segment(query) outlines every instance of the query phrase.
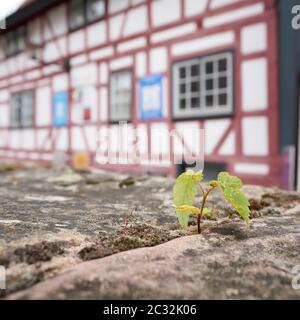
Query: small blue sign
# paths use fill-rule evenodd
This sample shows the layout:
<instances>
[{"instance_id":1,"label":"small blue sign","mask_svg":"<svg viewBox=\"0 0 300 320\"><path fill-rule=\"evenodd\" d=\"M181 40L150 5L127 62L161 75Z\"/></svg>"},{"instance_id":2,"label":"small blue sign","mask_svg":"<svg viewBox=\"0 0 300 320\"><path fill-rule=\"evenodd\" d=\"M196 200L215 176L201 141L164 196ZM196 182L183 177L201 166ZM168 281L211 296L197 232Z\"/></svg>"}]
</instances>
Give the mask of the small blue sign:
<instances>
[{"instance_id":1,"label":"small blue sign","mask_svg":"<svg viewBox=\"0 0 300 320\"><path fill-rule=\"evenodd\" d=\"M68 93L66 92L57 92L59 93L55 93L53 100L53 123L55 127L67 126L68 122Z\"/></svg>"},{"instance_id":2,"label":"small blue sign","mask_svg":"<svg viewBox=\"0 0 300 320\"><path fill-rule=\"evenodd\" d=\"M163 115L163 75L155 75L153 76L149 76L144 78L139 81L139 104L140 118L143 120L160 119Z\"/></svg>"}]
</instances>

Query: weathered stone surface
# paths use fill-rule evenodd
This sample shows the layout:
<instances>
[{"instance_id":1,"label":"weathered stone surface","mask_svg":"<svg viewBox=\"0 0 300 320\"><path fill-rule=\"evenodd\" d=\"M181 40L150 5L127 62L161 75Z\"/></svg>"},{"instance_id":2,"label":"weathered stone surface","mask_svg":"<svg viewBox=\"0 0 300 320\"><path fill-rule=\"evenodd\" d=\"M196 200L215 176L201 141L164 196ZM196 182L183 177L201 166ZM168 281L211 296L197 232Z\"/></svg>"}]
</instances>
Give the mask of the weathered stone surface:
<instances>
[{"instance_id":1,"label":"weathered stone surface","mask_svg":"<svg viewBox=\"0 0 300 320\"><path fill-rule=\"evenodd\" d=\"M300 299L300 291L293 290L291 283L293 277L291 270L294 265L299 264L300 248L299 244L300 236L300 222L298 212L281 217L281 224L278 224L278 217L272 217L254 220L250 228L244 226L238 221L228 221L216 224L213 228L207 227L202 235L195 235L176 239L152 248L144 248L128 251L100 259L82 263L77 265L58 277L43 282L28 290L12 295L9 299L46 299L53 298L108 299L112 298L129 299L135 298L140 299L211 299L240 298L253 299L257 298L268 299L288 298L295 299Z\"/></svg>"},{"instance_id":2,"label":"weathered stone surface","mask_svg":"<svg viewBox=\"0 0 300 320\"><path fill-rule=\"evenodd\" d=\"M293 290L291 283L293 276L291 272L294 265L300 264L300 195L267 188L248 186L244 189L250 199L252 221L249 227L243 224L231 207L225 203L216 191L207 205L216 213L214 219L204 221L202 235L196 235L195 221L191 220L190 230L184 232L179 229L172 205L172 180L159 177L128 177L101 172L81 173L68 169L54 170L32 167L22 171L19 167L3 171L0 176L0 264L7 266L7 298L44 298L194 298L198 299L223 298L300 298L300 291Z\"/></svg>"}]
</instances>

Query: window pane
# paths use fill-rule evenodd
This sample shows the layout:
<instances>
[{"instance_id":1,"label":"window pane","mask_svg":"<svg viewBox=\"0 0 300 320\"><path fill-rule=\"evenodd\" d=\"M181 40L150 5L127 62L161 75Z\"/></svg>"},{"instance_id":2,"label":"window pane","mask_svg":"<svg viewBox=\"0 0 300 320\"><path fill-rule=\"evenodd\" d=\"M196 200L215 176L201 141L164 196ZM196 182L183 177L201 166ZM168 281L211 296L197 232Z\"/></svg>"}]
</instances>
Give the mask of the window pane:
<instances>
[{"instance_id":1,"label":"window pane","mask_svg":"<svg viewBox=\"0 0 300 320\"><path fill-rule=\"evenodd\" d=\"M213 88L213 79L210 79L206 80L206 90L212 90Z\"/></svg>"},{"instance_id":2,"label":"window pane","mask_svg":"<svg viewBox=\"0 0 300 320\"><path fill-rule=\"evenodd\" d=\"M212 95L208 95L207 97L206 95L206 106L209 107L213 106L213 96Z\"/></svg>"},{"instance_id":3,"label":"window pane","mask_svg":"<svg viewBox=\"0 0 300 320\"><path fill-rule=\"evenodd\" d=\"M26 92L22 93L21 98L21 114L22 118L21 121L22 127L30 127L32 126L33 114L33 99L32 92L28 91L30 92Z\"/></svg>"},{"instance_id":4,"label":"window pane","mask_svg":"<svg viewBox=\"0 0 300 320\"><path fill-rule=\"evenodd\" d=\"M227 105L227 94L220 94L219 97L219 105L222 106Z\"/></svg>"},{"instance_id":5,"label":"window pane","mask_svg":"<svg viewBox=\"0 0 300 320\"><path fill-rule=\"evenodd\" d=\"M110 117L112 121L129 120L131 114L132 92L132 79L131 72L126 71L124 72L114 73L111 78L110 91Z\"/></svg>"},{"instance_id":6,"label":"window pane","mask_svg":"<svg viewBox=\"0 0 300 320\"><path fill-rule=\"evenodd\" d=\"M25 50L25 38L26 36L25 27L21 27L16 30L16 47L17 52L21 52Z\"/></svg>"},{"instance_id":7,"label":"window pane","mask_svg":"<svg viewBox=\"0 0 300 320\"><path fill-rule=\"evenodd\" d=\"M87 0L87 19L90 23L90 21L94 21L104 16L105 12L105 4L104 0Z\"/></svg>"},{"instance_id":8,"label":"window pane","mask_svg":"<svg viewBox=\"0 0 300 320\"><path fill-rule=\"evenodd\" d=\"M12 128L16 128L20 127L21 118L20 109L20 103L19 94L13 94L11 98L10 118L10 123Z\"/></svg>"},{"instance_id":9,"label":"window pane","mask_svg":"<svg viewBox=\"0 0 300 320\"><path fill-rule=\"evenodd\" d=\"M220 88L226 88L227 86L227 77L222 77L218 79L219 87Z\"/></svg>"},{"instance_id":10,"label":"window pane","mask_svg":"<svg viewBox=\"0 0 300 320\"><path fill-rule=\"evenodd\" d=\"M186 92L186 85L184 84L180 84L180 93L182 94Z\"/></svg>"},{"instance_id":11,"label":"window pane","mask_svg":"<svg viewBox=\"0 0 300 320\"><path fill-rule=\"evenodd\" d=\"M227 61L226 59L222 59L220 60L219 60L218 64L218 68L220 72L228 70L227 69Z\"/></svg>"},{"instance_id":12,"label":"window pane","mask_svg":"<svg viewBox=\"0 0 300 320\"><path fill-rule=\"evenodd\" d=\"M206 62L205 71L206 69L206 74L212 74L213 72L213 62L208 62L207 64Z\"/></svg>"},{"instance_id":13,"label":"window pane","mask_svg":"<svg viewBox=\"0 0 300 320\"><path fill-rule=\"evenodd\" d=\"M191 68L191 75L194 76L199 76L199 66L197 63L195 66L194 64Z\"/></svg>"},{"instance_id":14,"label":"window pane","mask_svg":"<svg viewBox=\"0 0 300 320\"><path fill-rule=\"evenodd\" d=\"M185 109L186 107L186 99L181 99L180 102L179 108L181 109Z\"/></svg>"},{"instance_id":15,"label":"window pane","mask_svg":"<svg viewBox=\"0 0 300 320\"><path fill-rule=\"evenodd\" d=\"M16 53L17 51L17 43L15 39L15 33L13 32L11 32L7 34L6 39L6 43L7 55L12 55Z\"/></svg>"},{"instance_id":16,"label":"window pane","mask_svg":"<svg viewBox=\"0 0 300 320\"><path fill-rule=\"evenodd\" d=\"M85 22L84 5L84 0L72 0L70 1L69 14L69 26L71 30L83 26Z\"/></svg>"},{"instance_id":17,"label":"window pane","mask_svg":"<svg viewBox=\"0 0 300 320\"><path fill-rule=\"evenodd\" d=\"M198 81L196 82L192 82L191 85L191 92L195 92L193 93L198 92L199 92L199 82Z\"/></svg>"},{"instance_id":18,"label":"window pane","mask_svg":"<svg viewBox=\"0 0 300 320\"><path fill-rule=\"evenodd\" d=\"M194 108L199 108L200 107L199 100L198 98L192 98L191 101L191 106L194 110Z\"/></svg>"},{"instance_id":19,"label":"window pane","mask_svg":"<svg viewBox=\"0 0 300 320\"><path fill-rule=\"evenodd\" d=\"M181 68L180 69L180 78L182 79L186 77L186 69L187 68L183 67Z\"/></svg>"}]
</instances>

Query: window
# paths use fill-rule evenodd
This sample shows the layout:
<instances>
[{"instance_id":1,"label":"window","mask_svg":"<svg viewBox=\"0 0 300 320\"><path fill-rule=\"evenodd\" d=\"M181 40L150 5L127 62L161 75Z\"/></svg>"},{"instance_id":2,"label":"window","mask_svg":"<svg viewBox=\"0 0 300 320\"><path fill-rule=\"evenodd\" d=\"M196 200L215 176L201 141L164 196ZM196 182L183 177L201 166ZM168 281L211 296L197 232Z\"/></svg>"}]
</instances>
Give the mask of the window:
<instances>
[{"instance_id":1,"label":"window","mask_svg":"<svg viewBox=\"0 0 300 320\"><path fill-rule=\"evenodd\" d=\"M18 128L31 127L33 124L33 92L31 91L23 91L25 92L16 93L12 95L11 100L11 127L14 128Z\"/></svg>"},{"instance_id":2,"label":"window","mask_svg":"<svg viewBox=\"0 0 300 320\"><path fill-rule=\"evenodd\" d=\"M74 30L83 26L88 23L93 22L99 19L104 16L105 12L105 0L70 0L69 5L69 26L70 30Z\"/></svg>"},{"instance_id":3,"label":"window","mask_svg":"<svg viewBox=\"0 0 300 320\"><path fill-rule=\"evenodd\" d=\"M174 118L199 117L230 114L233 110L233 96L232 92L233 88L233 68L232 53L230 52L179 62L174 65L173 72L174 113Z\"/></svg>"},{"instance_id":4,"label":"window","mask_svg":"<svg viewBox=\"0 0 300 320\"><path fill-rule=\"evenodd\" d=\"M125 121L130 119L131 115L132 93L132 75L130 71L123 71L112 74L110 84L110 121Z\"/></svg>"},{"instance_id":5,"label":"window","mask_svg":"<svg viewBox=\"0 0 300 320\"><path fill-rule=\"evenodd\" d=\"M71 0L70 3L70 7L69 26L72 30L83 26L85 23L85 18L84 9L85 7L84 0Z\"/></svg>"},{"instance_id":6,"label":"window","mask_svg":"<svg viewBox=\"0 0 300 320\"><path fill-rule=\"evenodd\" d=\"M105 5L104 1L94 0L87 0L87 20L88 22L92 22L102 17L105 13Z\"/></svg>"},{"instance_id":7,"label":"window","mask_svg":"<svg viewBox=\"0 0 300 320\"><path fill-rule=\"evenodd\" d=\"M11 56L19 53L25 50L25 42L26 32L25 27L19 27L19 28L15 30L8 33L7 32L6 39L6 51L8 56Z\"/></svg>"}]
</instances>

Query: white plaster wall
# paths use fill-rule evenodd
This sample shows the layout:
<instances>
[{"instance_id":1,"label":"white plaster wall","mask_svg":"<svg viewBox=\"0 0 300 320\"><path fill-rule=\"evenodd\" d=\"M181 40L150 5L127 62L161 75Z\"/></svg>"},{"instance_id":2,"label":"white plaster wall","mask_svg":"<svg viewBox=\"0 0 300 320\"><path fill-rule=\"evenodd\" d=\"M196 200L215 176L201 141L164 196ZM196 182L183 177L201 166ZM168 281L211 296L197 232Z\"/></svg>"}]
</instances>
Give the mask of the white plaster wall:
<instances>
[{"instance_id":1,"label":"white plaster wall","mask_svg":"<svg viewBox=\"0 0 300 320\"><path fill-rule=\"evenodd\" d=\"M267 62L266 58L260 58L256 59L243 61L241 70L242 74L242 107L244 111L249 111L266 110L268 103L268 83L267 66Z\"/></svg>"},{"instance_id":2,"label":"white plaster wall","mask_svg":"<svg viewBox=\"0 0 300 320\"><path fill-rule=\"evenodd\" d=\"M151 38L151 42L153 43L157 43L172 39L186 35L195 32L197 29L197 24L192 22L190 23L185 24L175 27L166 29L166 30L161 31L153 33L152 32Z\"/></svg>"},{"instance_id":3,"label":"white plaster wall","mask_svg":"<svg viewBox=\"0 0 300 320\"><path fill-rule=\"evenodd\" d=\"M106 62L104 62L99 65L99 75L100 83L103 84L107 84L108 82L108 66Z\"/></svg>"},{"instance_id":4,"label":"white plaster wall","mask_svg":"<svg viewBox=\"0 0 300 320\"><path fill-rule=\"evenodd\" d=\"M261 116L254 117L245 117L242 121L242 138L243 154L246 156L264 156L268 155L269 151L269 142L268 125L268 121L267 117Z\"/></svg>"},{"instance_id":5,"label":"white plaster wall","mask_svg":"<svg viewBox=\"0 0 300 320\"><path fill-rule=\"evenodd\" d=\"M186 0L184 1L185 15L187 17L189 17L201 14L205 12L208 4L208 0L196 0L198 1L192 0Z\"/></svg>"},{"instance_id":6,"label":"white plaster wall","mask_svg":"<svg viewBox=\"0 0 300 320\"><path fill-rule=\"evenodd\" d=\"M5 89L4 90L0 90L0 103L4 102L8 102L9 98L9 91Z\"/></svg>"},{"instance_id":7,"label":"white plaster wall","mask_svg":"<svg viewBox=\"0 0 300 320\"><path fill-rule=\"evenodd\" d=\"M225 140L221 147L220 146L219 154L223 156L228 156L233 155L235 154L236 146L235 132L231 131L228 136Z\"/></svg>"},{"instance_id":8,"label":"white plaster wall","mask_svg":"<svg viewBox=\"0 0 300 320\"><path fill-rule=\"evenodd\" d=\"M112 56L114 54L114 50L113 46L108 46L101 49L92 51L89 55L89 58L92 60L99 60Z\"/></svg>"},{"instance_id":9,"label":"white plaster wall","mask_svg":"<svg viewBox=\"0 0 300 320\"><path fill-rule=\"evenodd\" d=\"M107 88L101 88L100 91L100 120L102 121L106 121L108 118L108 92Z\"/></svg>"},{"instance_id":10,"label":"white plaster wall","mask_svg":"<svg viewBox=\"0 0 300 320\"><path fill-rule=\"evenodd\" d=\"M71 138L72 144L72 149L76 151L83 151L87 150L84 140L82 129L83 128L77 127L73 127L71 130L72 140Z\"/></svg>"},{"instance_id":11,"label":"white plaster wall","mask_svg":"<svg viewBox=\"0 0 300 320\"><path fill-rule=\"evenodd\" d=\"M136 33L140 33L146 31L148 27L148 23L147 10L146 6L142 6L131 10L127 13L126 20L124 27L123 34L124 36L128 36L132 35Z\"/></svg>"},{"instance_id":12,"label":"white plaster wall","mask_svg":"<svg viewBox=\"0 0 300 320\"><path fill-rule=\"evenodd\" d=\"M11 130L9 141L9 147L12 149L23 149L22 143L21 140L21 130Z\"/></svg>"},{"instance_id":13,"label":"white plaster wall","mask_svg":"<svg viewBox=\"0 0 300 320\"><path fill-rule=\"evenodd\" d=\"M75 53L83 50L84 48L84 32L83 30L79 30L70 34L69 39L69 45L70 53Z\"/></svg>"},{"instance_id":14,"label":"white plaster wall","mask_svg":"<svg viewBox=\"0 0 300 320\"><path fill-rule=\"evenodd\" d=\"M210 6L211 9L215 9L228 5L236 3L243 1L244 0L212 0Z\"/></svg>"},{"instance_id":15,"label":"white plaster wall","mask_svg":"<svg viewBox=\"0 0 300 320\"><path fill-rule=\"evenodd\" d=\"M168 24L169 23L175 22L179 20L181 15L180 4L180 0L159 0L155 1L152 1L151 6L153 26L156 27Z\"/></svg>"},{"instance_id":16,"label":"white plaster wall","mask_svg":"<svg viewBox=\"0 0 300 320\"><path fill-rule=\"evenodd\" d=\"M109 19L109 32L110 40L117 40L121 35L122 30L121 30L123 22L125 18L125 15L123 14L118 14L120 15L113 16L113 17Z\"/></svg>"},{"instance_id":17,"label":"white plaster wall","mask_svg":"<svg viewBox=\"0 0 300 320\"><path fill-rule=\"evenodd\" d=\"M142 77L146 75L147 69L147 56L146 52L138 52L136 55L136 60L135 58L136 64L136 73L137 77Z\"/></svg>"},{"instance_id":18,"label":"white plaster wall","mask_svg":"<svg viewBox=\"0 0 300 320\"><path fill-rule=\"evenodd\" d=\"M133 60L132 56L126 56L119 58L115 59L110 62L110 69L112 70L116 70L125 68L131 66L133 64Z\"/></svg>"},{"instance_id":19,"label":"white plaster wall","mask_svg":"<svg viewBox=\"0 0 300 320\"><path fill-rule=\"evenodd\" d=\"M89 145L90 151L95 152L97 148L97 128L94 126L85 126L84 129L85 135L87 139Z\"/></svg>"},{"instance_id":20,"label":"white plaster wall","mask_svg":"<svg viewBox=\"0 0 300 320\"><path fill-rule=\"evenodd\" d=\"M155 73L161 72L165 72L167 70L168 64L167 49L164 47L160 47L158 48L152 49L150 52L150 72Z\"/></svg>"},{"instance_id":21,"label":"white plaster wall","mask_svg":"<svg viewBox=\"0 0 300 320\"><path fill-rule=\"evenodd\" d=\"M175 127L177 132L179 136L175 135L173 137L174 154L178 156L182 156L183 155L187 156L190 151L196 155L200 155L201 149L200 124L195 121L185 121L176 123ZM185 157L181 159L186 160Z\"/></svg>"},{"instance_id":22,"label":"white plaster wall","mask_svg":"<svg viewBox=\"0 0 300 320\"><path fill-rule=\"evenodd\" d=\"M67 8L65 4L63 4L51 10L50 11L48 15L51 22L52 28L55 36L59 36L66 33L67 31L67 23L66 19L67 15Z\"/></svg>"},{"instance_id":23,"label":"white plaster wall","mask_svg":"<svg viewBox=\"0 0 300 320\"><path fill-rule=\"evenodd\" d=\"M8 143L8 131L6 130L1 130L0 133L0 148L4 148L7 147Z\"/></svg>"},{"instance_id":24,"label":"white plaster wall","mask_svg":"<svg viewBox=\"0 0 300 320\"><path fill-rule=\"evenodd\" d=\"M266 23L260 23L258 24L250 25L243 28L242 27L241 36L241 50L243 54L250 54L258 52L261 52L267 49L267 27Z\"/></svg>"},{"instance_id":25,"label":"white plaster wall","mask_svg":"<svg viewBox=\"0 0 300 320\"><path fill-rule=\"evenodd\" d=\"M22 145L23 149L28 150L33 150L35 147L34 130L32 129L23 129L22 132Z\"/></svg>"},{"instance_id":26,"label":"white plaster wall","mask_svg":"<svg viewBox=\"0 0 300 320\"><path fill-rule=\"evenodd\" d=\"M55 129L58 138L56 139L55 140L55 149L61 151L66 151L68 148L69 144L68 133L68 129L66 128L58 128L60 129Z\"/></svg>"},{"instance_id":27,"label":"white plaster wall","mask_svg":"<svg viewBox=\"0 0 300 320\"><path fill-rule=\"evenodd\" d=\"M248 18L262 14L264 11L264 4L262 3L258 3L251 5L247 6L227 12L219 14L204 18L203 20L203 24L204 28L210 28L219 26Z\"/></svg>"},{"instance_id":28,"label":"white plaster wall","mask_svg":"<svg viewBox=\"0 0 300 320\"><path fill-rule=\"evenodd\" d=\"M72 68L71 73L71 82L73 87L77 87L90 84L96 84L97 82L98 71L97 64L93 63L89 63L91 64L88 64Z\"/></svg>"},{"instance_id":29,"label":"white plaster wall","mask_svg":"<svg viewBox=\"0 0 300 320\"><path fill-rule=\"evenodd\" d=\"M50 150L51 146L51 141L50 130L48 129L37 129L36 132L37 144L37 148L40 150Z\"/></svg>"},{"instance_id":30,"label":"white plaster wall","mask_svg":"<svg viewBox=\"0 0 300 320\"><path fill-rule=\"evenodd\" d=\"M129 0L109 0L108 5L108 9L109 13L115 13L119 11L123 10L128 7L129 3Z\"/></svg>"},{"instance_id":31,"label":"white plaster wall","mask_svg":"<svg viewBox=\"0 0 300 320\"><path fill-rule=\"evenodd\" d=\"M0 126L1 128L10 126L9 125L9 110L9 106L5 104L0 104ZM1 131L0 133L1 135Z\"/></svg>"},{"instance_id":32,"label":"white plaster wall","mask_svg":"<svg viewBox=\"0 0 300 320\"><path fill-rule=\"evenodd\" d=\"M36 114L35 112L37 126L46 126L51 124L52 114L52 100L51 91L50 87L41 87L36 89Z\"/></svg>"},{"instance_id":33,"label":"white plaster wall","mask_svg":"<svg viewBox=\"0 0 300 320\"><path fill-rule=\"evenodd\" d=\"M177 43L173 45L171 51L173 56L178 56L193 53L199 53L202 51L227 45L231 45L235 41L235 36L234 32L230 31L218 33L212 35L194 39L182 42Z\"/></svg>"},{"instance_id":34,"label":"white plaster wall","mask_svg":"<svg viewBox=\"0 0 300 320\"><path fill-rule=\"evenodd\" d=\"M50 62L56 60L60 58L59 52L57 48L57 42L55 41L50 41L45 45L43 53L43 60L46 62Z\"/></svg>"},{"instance_id":35,"label":"white plaster wall","mask_svg":"<svg viewBox=\"0 0 300 320\"><path fill-rule=\"evenodd\" d=\"M94 47L98 45L102 45L105 44L106 40L106 23L105 21L101 21L92 25L87 28L87 38L88 46L90 47Z\"/></svg>"},{"instance_id":36,"label":"white plaster wall","mask_svg":"<svg viewBox=\"0 0 300 320\"><path fill-rule=\"evenodd\" d=\"M254 163L235 163L234 166L234 171L238 174L245 174L256 175L260 175L264 176L269 174L270 170L270 166L266 164Z\"/></svg>"},{"instance_id":37,"label":"white plaster wall","mask_svg":"<svg viewBox=\"0 0 300 320\"><path fill-rule=\"evenodd\" d=\"M117 47L117 51L121 53L124 52L134 50L143 47L145 47L147 43L147 41L145 37L137 37L139 38L135 38L135 39L123 42L120 43Z\"/></svg>"},{"instance_id":38,"label":"white plaster wall","mask_svg":"<svg viewBox=\"0 0 300 320\"><path fill-rule=\"evenodd\" d=\"M204 130L205 128L205 154L207 155L211 154L218 143L223 136L226 130L229 126L231 122L229 119L219 119L215 120L209 120L205 121Z\"/></svg>"},{"instance_id":39,"label":"white plaster wall","mask_svg":"<svg viewBox=\"0 0 300 320\"><path fill-rule=\"evenodd\" d=\"M61 75L54 76L52 79L53 91L57 92L61 91L65 91L68 90L68 75L66 74L59 74Z\"/></svg>"}]
</instances>

